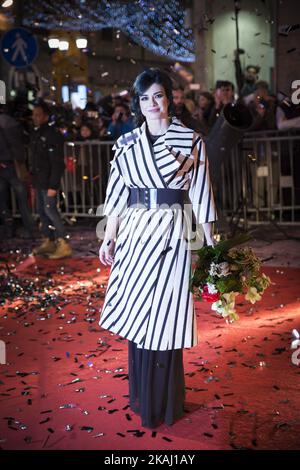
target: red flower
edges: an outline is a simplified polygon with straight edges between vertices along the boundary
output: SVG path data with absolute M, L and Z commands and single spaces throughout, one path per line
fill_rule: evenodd
M 220 297 L 219 293 L 209 293 L 208 290 L 208 286 L 206 285 L 204 285 L 202 291 L 202 300 L 213 303 L 214 302 L 220 299 Z

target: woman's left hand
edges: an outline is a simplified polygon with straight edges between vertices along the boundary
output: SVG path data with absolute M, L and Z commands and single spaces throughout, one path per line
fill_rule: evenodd
M 105 239 L 100 247 L 99 252 L 99 259 L 102 264 L 106 265 L 110 265 L 112 264 L 114 259 L 115 241 L 112 239 Z

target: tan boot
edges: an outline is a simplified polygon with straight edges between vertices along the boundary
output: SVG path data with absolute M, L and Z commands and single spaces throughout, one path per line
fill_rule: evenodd
M 57 241 L 56 249 L 53 253 L 48 256 L 49 259 L 59 259 L 71 256 L 72 254 L 72 249 L 70 245 L 65 239 L 61 238 L 60 237 Z
M 54 241 L 53 241 L 48 238 L 46 238 L 41 245 L 33 249 L 33 254 L 36 255 L 49 254 L 54 253 L 56 249 L 56 245 Z

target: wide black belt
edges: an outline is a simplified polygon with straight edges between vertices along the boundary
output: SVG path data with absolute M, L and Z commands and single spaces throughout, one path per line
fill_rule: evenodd
M 188 190 L 181 190 L 165 188 L 129 188 L 130 192 L 129 201 L 129 206 L 141 206 L 147 209 L 156 209 L 161 205 L 166 208 L 173 205 L 178 204 L 182 206 L 189 202 L 188 194 Z

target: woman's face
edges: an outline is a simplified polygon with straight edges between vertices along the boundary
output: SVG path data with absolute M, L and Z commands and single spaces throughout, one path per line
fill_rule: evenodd
M 140 108 L 142 113 L 147 120 L 168 119 L 168 108 L 169 104 L 164 87 L 162 85 L 154 83 L 139 97 Z
M 198 100 L 199 106 L 202 109 L 208 106 L 209 105 L 209 101 L 205 96 L 201 95 L 200 95 Z
M 89 138 L 91 135 L 91 130 L 90 128 L 86 126 L 82 126 L 80 130 L 81 137 L 84 138 Z

